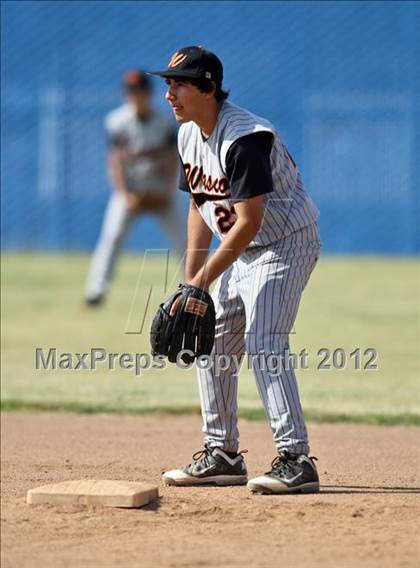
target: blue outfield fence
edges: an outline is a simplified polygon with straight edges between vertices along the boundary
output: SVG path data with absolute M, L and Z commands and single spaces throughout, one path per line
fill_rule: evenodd
M 201 44 L 216 52 L 225 64 L 225 85 L 231 92 L 231 100 L 271 120 L 277 126 L 302 171 L 308 189 L 321 211 L 320 225 L 325 251 L 343 253 L 417 254 L 420 249 L 419 227 L 420 143 L 419 139 L 420 77 L 420 2 L 314 2 L 215 2 L 3 1 L 1 5 L 2 59 L 1 64 L 2 184 L 2 242 L 5 249 L 89 250 L 95 243 L 110 189 L 105 170 L 106 144 L 103 126 L 104 114 L 120 104 L 119 78 L 126 69 L 135 67 L 160 68 L 180 46 Z M 132 249 L 166 246 L 166 240 L 153 217 L 141 221 L 127 244 Z M 157 105 L 167 111 L 163 82 L 155 81 Z

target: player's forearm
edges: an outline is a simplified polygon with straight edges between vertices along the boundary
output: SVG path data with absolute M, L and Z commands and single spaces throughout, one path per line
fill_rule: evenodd
M 240 255 L 244 251 L 255 236 L 259 230 L 248 224 L 246 220 L 237 220 L 227 236 L 207 263 L 200 268 L 190 283 L 196 286 L 207 290 L 215 279 L 219 277 Z
M 178 154 L 176 147 L 169 149 L 163 166 L 163 174 L 165 178 L 165 195 L 168 196 L 172 194 L 176 188 L 176 183 L 178 176 L 179 161 Z
M 172 178 L 173 177 L 178 173 L 179 161 L 177 148 L 175 147 L 171 147 L 168 151 L 168 153 L 166 163 L 167 175 Z
M 119 151 L 115 150 L 110 153 L 108 160 L 108 172 L 110 180 L 114 188 L 118 191 L 125 194 L 128 190 L 126 185 L 123 168 L 122 158 Z
M 192 280 L 194 277 L 204 265 L 208 256 L 208 253 L 212 237 L 212 233 L 202 218 L 195 205 L 191 202 L 188 218 L 188 236 L 187 253 L 185 271 L 185 279 L 187 282 Z

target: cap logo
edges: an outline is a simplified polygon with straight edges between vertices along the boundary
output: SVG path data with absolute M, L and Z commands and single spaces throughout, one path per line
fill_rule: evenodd
M 168 67 L 171 68 L 173 68 L 177 66 L 181 63 L 187 58 L 187 54 L 176 52 L 176 53 L 172 55 L 170 62 L 168 63 Z

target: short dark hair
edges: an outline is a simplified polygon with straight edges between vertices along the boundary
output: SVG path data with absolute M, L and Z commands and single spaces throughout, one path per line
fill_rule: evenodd
M 190 83 L 195 86 L 201 91 L 205 93 L 210 93 L 216 84 L 216 89 L 214 94 L 216 101 L 220 102 L 225 100 L 229 97 L 229 92 L 222 89 L 221 85 L 215 83 L 208 79 L 204 78 L 189 78 L 184 80 Z

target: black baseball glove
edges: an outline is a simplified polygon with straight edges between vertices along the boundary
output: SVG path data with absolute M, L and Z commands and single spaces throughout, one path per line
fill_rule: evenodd
M 205 290 L 186 284 L 180 284 L 177 291 L 169 297 L 165 303 L 161 304 L 153 320 L 150 337 L 152 350 L 152 355 L 162 355 L 167 356 L 170 362 L 176 362 L 180 350 L 188 350 L 192 353 L 183 353 L 181 359 L 186 363 L 192 363 L 195 358 L 201 355 L 210 355 L 214 344 L 215 326 L 215 308 L 211 297 Z M 172 316 L 170 315 L 172 304 L 181 296 L 176 313 Z

